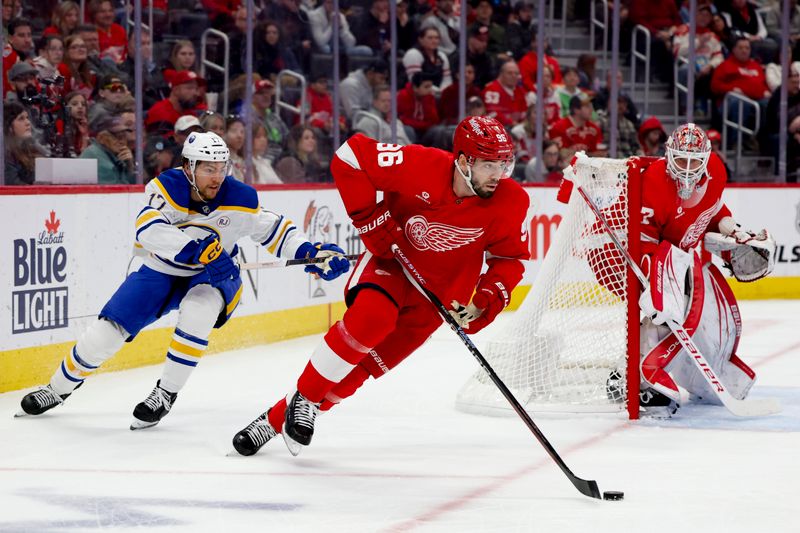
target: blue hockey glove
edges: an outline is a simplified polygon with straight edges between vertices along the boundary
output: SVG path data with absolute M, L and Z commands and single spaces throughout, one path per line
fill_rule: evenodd
M 185 248 L 179 256 L 185 252 L 191 252 L 188 262 L 194 264 L 201 264 L 205 266 L 205 272 L 208 274 L 210 286 L 217 287 L 227 280 L 234 279 L 239 276 L 239 271 L 238 267 L 229 254 L 222 248 L 221 244 L 215 235 L 210 235 L 200 241 L 196 241 Z
M 309 273 L 315 274 L 327 281 L 332 280 L 349 271 L 350 267 L 350 261 L 344 257 L 344 250 L 335 244 L 331 243 L 313 243 L 305 243 L 299 247 L 296 253 L 296 258 L 305 258 L 326 257 L 325 262 L 307 265 L 304 270 Z

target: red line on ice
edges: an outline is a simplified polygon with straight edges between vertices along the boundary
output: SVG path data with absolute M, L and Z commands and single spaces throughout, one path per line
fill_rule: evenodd
M 476 488 L 459 497 L 443 503 L 415 517 L 391 526 L 383 531 L 387 533 L 395 533 L 409 531 L 438 519 L 443 515 L 463 507 L 475 500 L 503 487 L 545 466 L 557 467 L 550 458 L 546 457 L 535 463 L 519 470 L 500 477 L 492 482 Z M 629 423 L 625 423 L 616 426 L 600 434 L 579 442 L 565 449 L 561 456 L 568 455 L 573 452 L 581 450 L 604 440 L 622 430 L 632 427 Z M 578 498 L 585 497 L 574 492 Z M 565 491 L 574 490 L 565 486 Z

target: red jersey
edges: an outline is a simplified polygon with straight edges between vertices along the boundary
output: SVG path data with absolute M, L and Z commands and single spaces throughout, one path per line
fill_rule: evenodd
M 494 80 L 485 86 L 483 94 L 483 99 L 486 106 L 488 116 L 495 118 L 505 126 L 509 127 L 524 120 L 527 109 L 527 105 L 525 97 L 525 90 L 520 86 L 515 87 L 511 93 L 500 84 L 498 80 Z
M 768 96 L 769 91 L 766 81 L 764 68 L 752 58 L 744 63 L 737 61 L 732 55 L 722 63 L 713 71 L 710 88 L 712 93 L 720 100 L 728 93 L 738 88 L 748 98 L 759 100 Z
M 551 139 L 560 143 L 562 148 L 570 148 L 579 145 L 585 145 L 587 153 L 596 151 L 599 143 L 603 140 L 602 131 L 597 125 L 590 121 L 586 121 L 584 125 L 580 127 L 576 126 L 570 116 L 558 120 L 551 128 L 549 132 Z
M 696 246 L 707 231 L 717 231 L 719 222 L 722 218 L 732 215 L 721 199 L 727 179 L 727 174 L 722 161 L 716 154 L 711 153 L 702 186 L 687 200 L 682 200 L 678 195 L 676 182 L 667 174 L 666 158 L 661 158 L 649 165 L 642 175 L 641 235 L 642 239 L 642 254 L 652 253 L 661 241 L 665 240 L 684 250 L 688 250 Z
M 361 134 L 355 134 L 338 149 L 331 164 L 331 171 L 349 216 L 355 216 L 370 212 L 376 204 L 376 191 L 384 191 L 384 200 L 397 224 L 402 228 L 409 243 L 403 250 L 428 283 L 431 290 L 444 302 L 469 300 L 478 281 L 487 250 L 493 257 L 487 260 L 489 268 L 485 276 L 501 281 L 509 292 L 518 284 L 524 271 L 523 261 L 529 258 L 528 234 L 525 222 L 529 201 L 528 195 L 519 184 L 510 179 L 501 180 L 492 197 L 484 199 L 477 196 L 457 197 L 453 190 L 454 156 L 449 152 L 417 145 L 403 146 L 379 143 Z
M 536 91 L 536 85 L 538 65 L 538 55 L 534 52 L 528 52 L 519 62 L 519 67 L 523 85 L 528 91 Z M 563 83 L 559 62 L 553 57 L 545 54 L 544 58 L 545 64 L 551 67 L 552 73 L 552 85 L 559 85 Z
M 100 55 L 101 58 L 108 58 L 117 64 L 123 62 L 127 56 L 127 35 L 125 29 L 117 23 L 113 23 L 107 31 L 98 28 L 99 45 Z

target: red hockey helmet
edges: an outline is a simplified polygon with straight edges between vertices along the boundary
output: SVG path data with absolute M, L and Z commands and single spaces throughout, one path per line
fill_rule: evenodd
M 493 118 L 482 116 L 471 116 L 462 120 L 456 128 L 454 135 L 454 154 L 457 159 L 462 152 L 467 157 L 469 164 L 473 164 L 476 158 L 493 161 L 511 161 L 514 157 L 514 147 L 509 135 L 501 123 Z

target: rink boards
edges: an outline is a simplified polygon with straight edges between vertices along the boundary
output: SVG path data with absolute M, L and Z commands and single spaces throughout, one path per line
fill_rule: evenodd
M 0 393 L 46 382 L 58 362 L 129 272 L 139 267 L 140 259 L 133 254 L 134 220 L 143 204 L 142 187 L 72 187 L 0 188 L 0 207 L 7 215 L 7 222 L 0 227 L 0 245 L 6 265 L 0 273 Z M 342 292 L 347 279 L 324 283 L 304 274 L 301 267 L 247 271 L 243 275 L 244 291 L 234 318 L 223 329 L 213 332 L 208 353 L 217 352 L 325 331 L 343 313 Z M 780 245 L 774 276 L 753 284 L 733 284 L 738 298 L 800 298 L 800 188 L 760 187 L 729 188 L 724 200 L 745 228 L 768 228 Z M 293 189 L 262 187 L 259 193 L 262 206 L 288 216 L 314 241 L 336 242 L 349 254 L 363 250 L 336 191 L 332 187 L 313 186 Z M 521 286 L 515 291 L 512 308 L 525 296 L 565 209 L 556 200 L 556 187 L 528 187 L 531 198 L 530 227 L 532 258 Z M 162 362 L 176 317 L 175 312 L 151 325 L 102 368 L 103 372 Z M 245 262 L 270 260 L 270 256 L 247 238 L 239 243 Z

